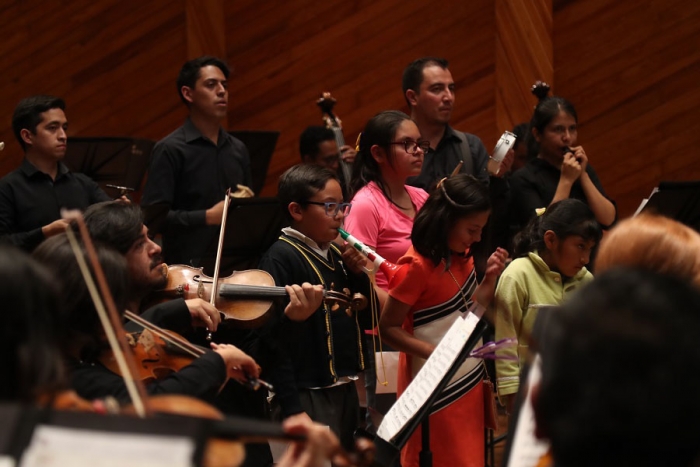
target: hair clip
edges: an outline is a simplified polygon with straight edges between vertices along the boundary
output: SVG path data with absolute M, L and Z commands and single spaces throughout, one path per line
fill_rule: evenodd
M 536 208 L 535 211 L 537 217 L 538 217 L 542 216 L 545 212 L 546 211 L 546 207 L 542 207 L 540 208 Z
M 363 133 L 361 132 L 360 131 L 356 140 L 355 148 L 356 152 L 360 152 L 361 138 Z
M 546 99 L 551 88 L 547 83 L 538 80 L 531 88 L 531 92 L 538 98 L 538 102 Z

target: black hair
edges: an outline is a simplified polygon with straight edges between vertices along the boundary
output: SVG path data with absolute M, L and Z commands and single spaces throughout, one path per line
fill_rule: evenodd
M 549 438 L 555 464 L 560 467 L 609 466 L 630 465 L 648 467 L 668 466 L 681 467 L 693 465 L 698 459 L 700 435 L 697 425 L 700 414 L 700 401 L 696 396 L 700 390 L 700 293 L 685 280 L 649 271 L 634 269 L 612 269 L 600 275 L 563 304 L 548 324 L 541 351 L 542 377 L 538 395 L 534 402 L 538 431 Z
M 69 348 L 77 337 L 86 341 L 81 357 L 86 360 L 94 360 L 101 346 L 102 326 L 77 260 L 66 234 L 60 234 L 43 241 L 33 253 L 33 257 L 46 266 L 59 286 L 60 297 L 60 316 L 62 327 L 67 330 L 63 344 L 64 348 Z M 128 294 L 130 286 L 126 261 L 123 255 L 111 248 L 95 242 L 96 252 L 118 312 L 122 315 L 126 308 Z M 85 255 L 85 247 L 81 245 L 81 251 L 87 262 L 89 269 L 94 271 Z
M 137 240 L 141 238 L 143 229 L 143 216 L 141 208 L 137 205 L 118 201 L 108 201 L 89 205 L 84 214 L 84 220 L 90 234 L 93 239 L 110 247 L 125 255 Z
M 332 129 L 322 126 L 309 126 L 300 134 L 299 152 L 303 162 L 304 160 L 304 156 L 308 156 L 314 159 L 319 155 L 319 144 L 325 141 L 335 141 L 335 135 Z
M 299 164 L 290 168 L 281 175 L 279 180 L 277 197 L 284 208 L 285 213 L 290 216 L 287 208 L 291 202 L 295 202 L 303 205 L 317 192 L 324 189 L 329 180 L 334 180 L 339 181 L 337 175 L 327 168 L 312 164 Z
M 516 135 L 516 139 L 513 145 L 512 149 L 515 150 L 522 144 L 525 144 L 529 130 L 529 123 L 521 123 L 514 126 L 512 132 Z
M 371 153 L 371 147 L 377 145 L 385 150 L 389 164 L 393 167 L 393 152 L 390 144 L 394 138 L 399 127 L 404 120 L 411 120 L 409 116 L 402 112 L 394 110 L 389 110 L 378 114 L 368 121 L 359 139 L 359 147 L 353 167 L 351 190 L 352 196 L 370 182 L 375 182 L 387 199 L 393 204 L 399 207 L 388 195 L 385 188 L 385 183 L 379 165 Z
M 201 69 L 207 66 L 214 66 L 220 69 L 227 80 L 230 74 L 230 69 L 224 61 L 218 58 L 211 56 L 203 56 L 187 61 L 182 67 L 178 75 L 176 82 L 178 93 L 182 101 L 188 106 L 191 104 L 183 97 L 182 88 L 184 86 L 194 89 L 196 83 L 200 76 Z
M 431 57 L 423 57 L 413 61 L 404 69 L 402 77 L 402 89 L 404 97 L 410 108 L 410 103 L 406 97 L 406 91 L 410 89 L 419 94 L 419 90 L 424 78 L 423 73 L 424 68 L 431 66 L 438 66 L 443 69 L 448 69 L 448 62 L 445 58 Z
M 533 250 L 542 253 L 545 249 L 544 234 L 548 231 L 553 231 L 559 240 L 563 240 L 571 236 L 579 236 L 587 241 L 592 240 L 597 244 L 602 236 L 602 229 L 589 206 L 577 199 L 568 198 L 559 201 L 547 207 L 544 213 L 531 219 L 524 229 L 514 237 L 514 257 L 523 257 Z
M 34 402 L 37 396 L 51 394 L 66 387 L 66 377 L 59 349 L 58 337 L 62 331 L 58 317 L 58 288 L 55 280 L 45 268 L 27 254 L 10 245 L 1 245 L 0 250 L 0 279 L 3 283 L 2 302 L 5 310 L 0 342 L 0 365 L 2 377 L 0 381 L 0 400 Z
M 416 251 L 423 256 L 431 260 L 436 266 L 441 260 L 445 260 L 447 270 L 451 262 L 451 253 L 448 243 L 449 232 L 456 223 L 461 219 L 477 214 L 490 211 L 491 207 L 488 187 L 471 175 L 465 174 L 459 174 L 443 179 L 432 192 L 415 218 L 411 236 L 412 243 Z
M 533 128 L 537 130 L 538 134 L 542 134 L 549 123 L 562 111 L 572 116 L 577 123 L 578 119 L 577 113 L 572 103 L 562 97 L 554 96 L 547 96 L 550 88 L 546 83 L 538 81 L 532 88 L 532 93 L 538 98 L 538 102 L 534 110 L 530 125 L 527 142 L 528 146 L 528 156 L 537 155 L 539 151 L 539 146 L 532 132 Z
M 65 103 L 63 99 L 48 95 L 35 95 L 21 100 L 15 108 L 12 119 L 12 126 L 15 137 L 25 152 L 27 148 L 26 142 L 21 138 L 21 130 L 25 129 L 29 130 L 32 134 L 36 134 L 37 125 L 43 120 L 41 114 L 55 108 L 65 110 Z

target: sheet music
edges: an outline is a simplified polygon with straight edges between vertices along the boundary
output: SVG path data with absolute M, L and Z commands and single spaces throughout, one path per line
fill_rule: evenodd
M 394 404 L 384 418 L 376 434 L 386 441 L 391 441 L 416 414 L 425 404 L 449 369 L 454 363 L 480 319 L 472 313 L 468 313 L 464 319 L 460 318 L 455 321 L 406 390 Z
M 536 425 L 534 411 L 531 400 L 532 388 L 541 382 L 541 360 L 538 353 L 535 358 L 528 374 L 527 386 L 527 390 L 518 414 L 518 418 L 515 430 L 513 436 L 512 445 L 508 462 L 507 467 L 533 467 L 538 465 L 540 458 L 548 452 L 549 447 L 549 443 L 537 438 L 535 434 Z
M 655 187 L 650 194 L 648 198 L 643 199 L 635 212 L 632 217 L 634 217 L 638 215 L 644 208 L 648 202 L 651 197 L 657 192 L 658 192 L 658 187 Z
M 39 426 L 35 429 L 31 442 L 21 459 L 20 467 L 52 467 L 56 466 L 89 467 L 162 467 L 193 467 L 194 441 L 185 437 L 106 432 L 51 426 Z

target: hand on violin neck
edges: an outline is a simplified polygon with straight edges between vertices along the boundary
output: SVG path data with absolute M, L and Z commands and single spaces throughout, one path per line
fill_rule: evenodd
M 342 256 L 343 262 L 348 269 L 352 272 L 356 274 L 363 274 L 363 268 L 368 265 L 368 261 L 366 257 L 361 253 L 357 250 L 348 244 L 344 244 L 345 247 Z M 375 249 L 371 247 L 369 248 Z
M 224 205 L 224 201 L 220 201 L 210 208 L 206 210 L 205 217 L 205 221 L 206 225 L 221 225 L 222 220 L 223 216 Z
M 315 285 L 305 282 L 301 286 L 297 285 L 285 286 L 285 289 L 290 298 L 290 302 L 285 309 L 284 313 L 291 321 L 305 321 L 320 307 L 324 297 L 324 290 L 322 284 Z
M 221 344 L 211 343 L 211 348 L 223 358 L 227 371 L 227 375 L 231 378 L 246 383 L 249 377 L 258 378 L 260 373 L 260 368 L 254 359 L 238 348 L 229 344 Z
M 189 311 L 192 318 L 192 324 L 196 327 L 205 327 L 211 332 L 216 331 L 221 320 L 221 313 L 212 305 L 208 302 L 200 298 L 185 300 L 185 303 Z

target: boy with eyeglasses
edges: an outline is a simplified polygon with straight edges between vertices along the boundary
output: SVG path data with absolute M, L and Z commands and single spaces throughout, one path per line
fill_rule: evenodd
M 363 353 L 362 333 L 369 323 L 369 310 L 346 310 L 345 306 L 335 307 L 327 302 L 319 305 L 309 302 L 307 308 L 298 307 L 297 313 L 279 313 L 267 329 L 269 333 L 261 346 L 272 361 L 271 373 L 267 376 L 275 387 L 282 417 L 310 418 L 329 427 L 338 436 L 345 447 L 350 448 L 353 443 L 353 433 L 360 423 L 360 406 L 354 381 L 365 366 L 365 357 Z M 344 251 L 334 243 L 345 216 L 349 213 L 351 204 L 343 202 L 341 187 L 335 174 L 327 169 L 312 164 L 301 164 L 291 168 L 280 177 L 278 195 L 291 223 L 261 259 L 260 268 L 269 272 L 278 285 L 309 283 L 322 284 L 325 290 L 343 291 L 362 294 L 369 299 L 371 291 L 369 280 L 359 270 L 366 260 L 350 247 Z

